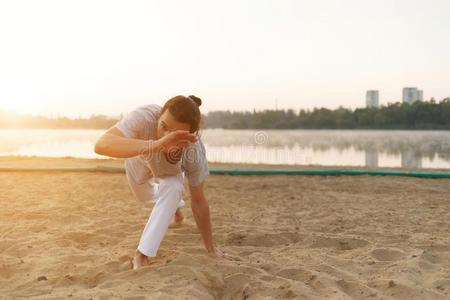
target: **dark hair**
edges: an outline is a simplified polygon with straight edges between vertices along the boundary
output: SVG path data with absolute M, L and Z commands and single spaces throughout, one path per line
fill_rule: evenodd
M 199 108 L 202 103 L 201 99 L 193 95 L 186 96 L 178 95 L 168 100 L 164 105 L 161 110 L 161 116 L 167 109 L 175 119 L 180 122 L 190 124 L 190 132 L 193 133 L 198 131 L 200 127 L 201 115 Z

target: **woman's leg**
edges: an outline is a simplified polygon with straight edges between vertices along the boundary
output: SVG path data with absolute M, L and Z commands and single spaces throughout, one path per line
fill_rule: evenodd
M 133 157 L 125 160 L 125 169 L 126 175 L 130 188 L 136 199 L 145 204 L 149 204 L 155 201 L 154 196 L 156 191 L 155 186 L 150 180 L 151 176 L 151 172 L 142 162 L 138 157 Z
M 183 176 L 181 174 L 174 176 L 170 176 L 159 179 L 158 189 L 156 195 L 156 202 L 153 208 L 150 216 L 142 234 L 139 244 L 138 251 L 142 254 L 148 257 L 154 257 L 166 232 L 171 220 L 180 204 L 184 188 L 183 181 Z
M 130 188 L 136 199 L 145 204 L 150 204 L 155 202 L 155 196 L 158 190 L 158 184 L 154 183 L 152 179 L 148 179 L 143 183 L 138 183 L 136 179 L 136 175 L 139 171 L 136 162 L 140 161 L 133 161 L 128 158 L 125 162 L 125 167 L 126 175 Z M 175 218 L 182 222 L 182 215 L 180 210 L 177 210 Z M 178 204 L 178 208 L 181 208 L 185 206 L 185 202 L 182 198 Z
M 181 199 L 175 214 L 174 220 L 169 226 L 169 228 L 172 228 L 179 227 L 182 223 L 184 219 L 184 217 L 182 213 L 181 208 L 185 206 L 185 201 L 182 199 Z M 182 173 L 182 181 L 184 181 L 184 173 Z

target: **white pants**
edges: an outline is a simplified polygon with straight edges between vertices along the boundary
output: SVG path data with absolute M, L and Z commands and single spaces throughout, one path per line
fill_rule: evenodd
M 137 199 L 147 204 L 153 202 L 154 205 L 147 223 L 141 236 L 138 249 L 141 253 L 147 256 L 152 257 L 156 256 L 160 244 L 177 209 L 183 207 L 185 203 L 182 197 L 184 189 L 183 180 L 185 175 L 181 174 L 158 178 L 153 178 L 145 183 L 139 184 L 133 179 L 132 172 L 128 171 L 126 166 L 126 172 L 128 181 L 131 189 Z

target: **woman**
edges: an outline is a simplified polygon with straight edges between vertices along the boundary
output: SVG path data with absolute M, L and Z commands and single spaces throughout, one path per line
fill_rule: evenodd
M 203 192 L 204 182 L 209 173 L 204 146 L 198 136 L 201 118 L 199 107 L 202 102 L 200 98 L 191 95 L 187 97 L 179 95 L 168 100 L 163 107 L 153 104 L 140 107 L 133 111 L 123 118 L 113 127 L 108 130 L 97 142 L 95 146 L 95 153 L 117 158 L 126 158 L 125 163 L 126 176 L 131 189 L 136 197 L 143 202 L 154 202 L 155 204 L 143 232 L 133 260 L 133 270 L 148 264 L 148 257 L 155 257 L 160 244 L 172 218 L 175 219 L 172 225 L 178 225 L 182 222 L 183 218 L 180 208 L 185 205 L 182 196 L 184 188 L 183 182 L 184 174 L 188 178 L 191 197 L 191 207 L 197 225 L 208 253 L 214 256 L 225 257 L 224 253 L 214 247 L 213 242 L 208 203 Z

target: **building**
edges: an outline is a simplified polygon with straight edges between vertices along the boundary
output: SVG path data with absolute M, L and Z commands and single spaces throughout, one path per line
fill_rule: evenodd
M 366 107 L 369 108 L 378 108 L 379 106 L 379 91 L 377 90 L 368 90 L 366 93 Z
M 403 103 L 413 104 L 415 101 L 423 101 L 423 91 L 418 89 L 414 87 L 406 87 L 404 88 L 403 89 L 403 93 L 402 97 Z
M 418 90 L 417 93 L 417 101 L 423 101 L 423 90 Z

